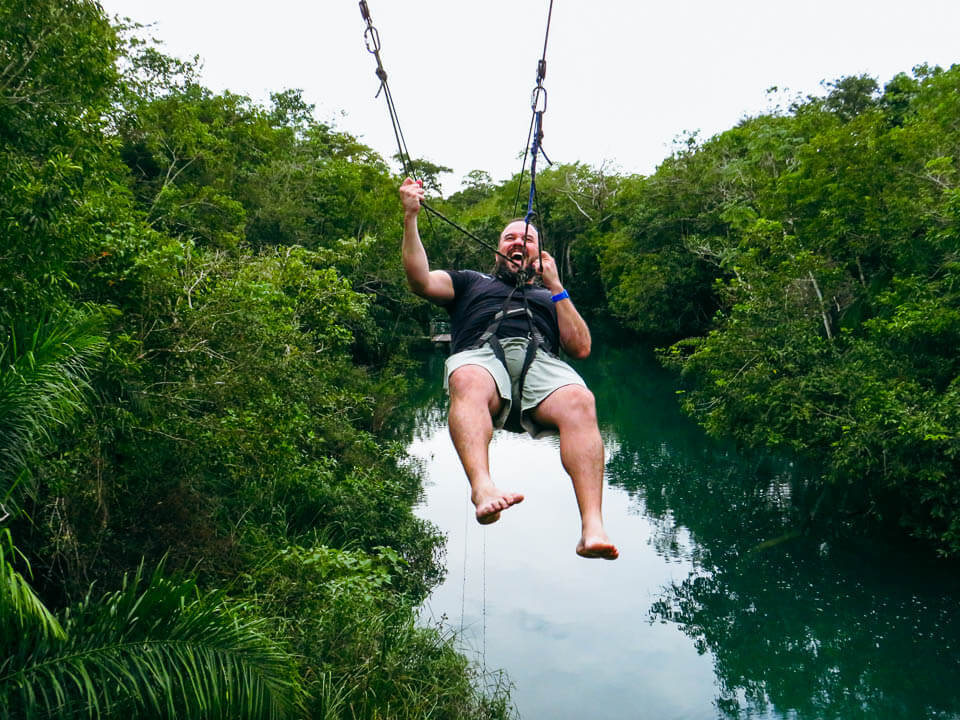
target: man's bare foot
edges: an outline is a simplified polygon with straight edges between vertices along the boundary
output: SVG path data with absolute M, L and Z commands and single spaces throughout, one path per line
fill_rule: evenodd
M 485 492 L 481 495 L 475 494 L 473 501 L 476 507 L 476 518 L 479 524 L 490 524 L 499 520 L 501 511 L 521 502 L 524 498 L 523 494 L 504 492 L 493 487 L 489 492 Z
M 600 558 L 610 560 L 614 560 L 618 558 L 619 552 L 615 545 L 611 543 L 605 534 L 583 536 L 577 544 L 576 553 L 582 557 L 589 558 Z

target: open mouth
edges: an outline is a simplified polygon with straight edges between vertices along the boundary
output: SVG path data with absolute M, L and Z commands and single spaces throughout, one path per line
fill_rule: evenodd
M 518 251 L 517 252 L 511 253 L 509 257 L 513 261 L 518 264 L 522 264 L 524 259 L 524 254 Z

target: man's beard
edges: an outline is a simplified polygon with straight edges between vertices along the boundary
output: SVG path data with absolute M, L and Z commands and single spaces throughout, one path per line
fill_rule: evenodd
M 495 265 L 493 274 L 508 284 L 517 284 L 519 280 L 525 282 L 529 280 L 531 276 L 534 276 L 534 284 L 539 284 L 539 277 L 535 277 L 534 269 L 533 265 L 525 267 L 518 267 L 516 263 L 499 256 L 498 255 Z

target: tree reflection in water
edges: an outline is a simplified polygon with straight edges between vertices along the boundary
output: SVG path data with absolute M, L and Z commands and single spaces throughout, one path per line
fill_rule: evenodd
M 876 546 L 816 527 L 799 532 L 811 504 L 801 472 L 789 462 L 768 457 L 746 457 L 710 439 L 678 411 L 673 378 L 658 367 L 649 353 L 600 349 L 589 362 L 577 365 L 595 394 L 608 451 L 607 482 L 628 492 L 653 528 L 653 546 L 664 558 L 690 561 L 695 568 L 686 579 L 661 588 L 646 613 L 649 622 L 675 623 L 693 641 L 698 651 L 712 655 L 718 689 L 717 710 L 723 718 L 860 719 L 960 718 L 960 619 L 956 608 L 960 590 L 954 567 L 920 563 L 900 549 Z M 445 422 L 446 399 L 440 387 L 444 356 L 437 352 L 424 359 L 423 381 L 396 431 L 398 440 L 428 433 Z
M 960 716 L 960 625 L 956 599 L 960 593 L 954 569 L 917 561 L 901 550 L 823 534 L 819 531 L 797 532 L 809 505 L 802 474 L 789 463 L 768 458 L 748 459 L 708 439 L 677 411 L 671 378 L 637 353 L 606 352 L 602 360 L 581 368 L 598 398 L 598 413 L 616 442 L 607 467 L 609 482 L 629 491 L 656 526 L 654 546 L 663 556 L 688 558 L 696 567 L 689 577 L 664 588 L 649 610 L 650 621 L 676 623 L 695 643 L 699 653 L 712 653 L 719 688 L 718 709 L 724 717 L 869 718 L 954 718 Z

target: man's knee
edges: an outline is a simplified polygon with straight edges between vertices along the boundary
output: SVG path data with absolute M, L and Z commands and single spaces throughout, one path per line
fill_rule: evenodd
M 587 425 L 596 426 L 597 422 L 594 394 L 583 385 L 571 384 L 557 389 L 542 402 L 535 412 L 535 417 L 546 424 L 553 425 L 562 430 L 566 427 L 572 428 Z
M 596 422 L 596 407 L 595 398 L 592 392 L 584 386 L 578 385 L 570 385 L 561 389 L 567 391 L 564 398 L 565 410 L 578 419 L 582 421 Z
M 492 414 L 498 410 L 502 402 L 495 381 L 489 372 L 481 366 L 475 365 L 463 365 L 452 372 L 448 379 L 448 388 L 452 402 L 464 402 L 482 404 L 487 406 Z

